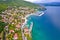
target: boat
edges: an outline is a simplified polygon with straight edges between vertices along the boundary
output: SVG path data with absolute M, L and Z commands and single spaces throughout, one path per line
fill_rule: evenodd
M 33 15 L 37 16 L 41 16 L 45 13 L 42 11 L 38 11 Z

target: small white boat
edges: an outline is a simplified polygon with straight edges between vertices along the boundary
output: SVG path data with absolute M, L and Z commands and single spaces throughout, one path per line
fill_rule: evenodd
M 41 16 L 45 13 L 43 12 L 42 12 L 37 15 Z
M 39 11 L 34 14 L 37 16 L 41 16 L 45 13 L 43 11 Z

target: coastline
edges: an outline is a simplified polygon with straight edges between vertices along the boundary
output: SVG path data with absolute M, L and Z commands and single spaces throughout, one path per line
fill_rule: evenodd
M 6 38 L 8 40 L 10 39 L 32 40 L 32 35 L 31 35 L 31 32 L 33 27 L 33 22 L 31 22 L 30 28 L 28 28 L 28 26 L 26 25 L 28 20 L 27 18 L 32 15 L 35 15 L 35 16 L 40 16 L 41 14 L 44 14 L 42 12 L 39 12 L 33 8 L 32 10 L 31 8 L 28 7 L 18 7 L 18 8 L 15 8 L 15 7 L 8 7 L 8 9 L 6 9 L 5 11 L 3 11 L 1 15 L 3 19 L 1 21 L 5 22 L 5 23 L 8 23 L 8 24 L 5 29 L 7 32 L 6 32 L 6 34 L 7 35 Z M 8 30 L 6 30 L 7 28 Z M 8 35 L 11 35 L 11 36 Z M 12 38 L 11 37 L 12 36 Z M 9 38 L 10 37 L 10 38 Z
M 45 13 L 42 11 L 39 12 L 38 10 L 36 13 L 32 13 L 25 16 L 26 17 L 22 19 L 25 19 L 25 23 L 24 21 L 23 25 L 26 25 L 28 20 L 27 18 L 32 15 L 39 16 L 41 16 Z M 32 21 L 31 23 L 33 24 Z
M 33 13 L 26 15 L 25 19 L 24 17 L 25 21 L 23 24 L 22 28 L 24 28 L 24 27 L 27 23 L 28 19 L 27 18 L 32 15 L 39 16 L 41 16 L 45 13 L 42 11 L 41 12 Z M 33 23 L 32 21 L 29 29 L 29 36 L 32 37 L 31 32 L 33 27 Z M 36 15 L 36 14 L 37 14 L 38 15 Z

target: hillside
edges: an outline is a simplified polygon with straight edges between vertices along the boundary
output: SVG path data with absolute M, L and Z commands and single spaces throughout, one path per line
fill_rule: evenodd
M 21 6 L 25 6 L 33 8 L 37 8 L 39 6 L 32 3 L 21 0 L 0 0 L 0 14 L 2 10 L 3 12 L 3 10 L 7 9 L 8 6 L 18 6 L 16 7 Z
M 60 2 L 52 2 L 48 3 L 36 3 L 39 5 L 50 6 L 60 6 Z

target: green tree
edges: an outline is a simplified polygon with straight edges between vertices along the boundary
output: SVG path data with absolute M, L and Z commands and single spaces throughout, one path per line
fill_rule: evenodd
M 8 23 L 2 22 L 0 20 L 0 34 L 4 29 L 4 28 L 7 24 Z

